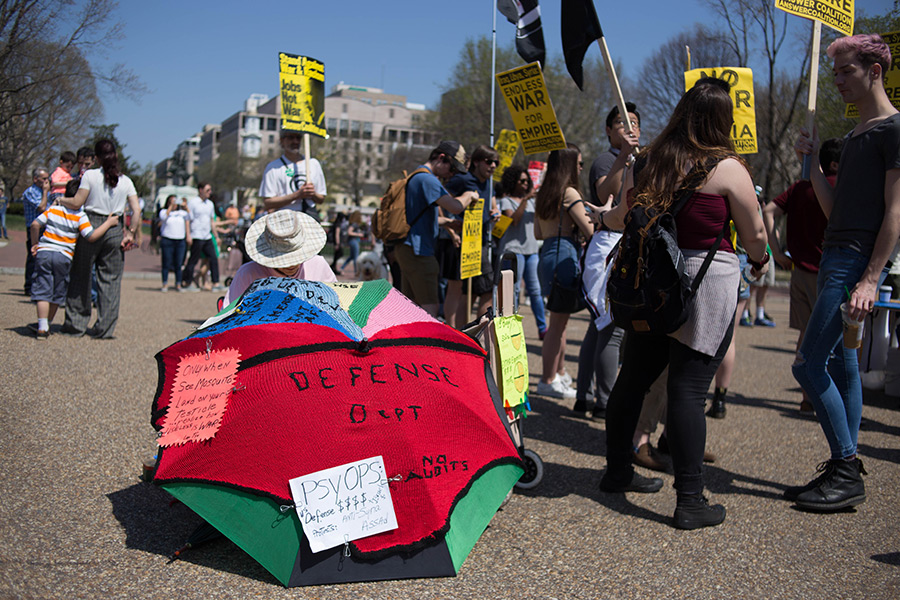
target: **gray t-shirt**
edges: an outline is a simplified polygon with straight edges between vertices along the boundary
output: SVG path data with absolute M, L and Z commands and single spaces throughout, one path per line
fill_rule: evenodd
M 606 199 L 602 201 L 598 198 L 596 191 L 596 181 L 600 178 L 608 175 L 617 157 L 619 150 L 611 148 L 609 150 L 600 155 L 594 160 L 589 173 L 589 177 L 591 200 L 595 205 L 605 205 Z
M 870 257 L 884 217 L 885 177 L 886 171 L 900 167 L 900 114 L 895 114 L 860 135 L 846 137 L 841 155 L 835 188 L 834 203 L 825 233 L 823 248 L 834 247 L 850 249 Z
M 529 198 L 524 213 L 518 224 L 511 224 L 501 239 L 500 244 L 500 253 L 509 252 L 525 255 L 536 254 L 539 250 L 539 245 L 534 233 L 534 225 L 535 209 L 534 198 Z M 501 212 L 510 210 L 515 211 L 519 205 L 513 200 L 507 197 L 503 197 L 498 201 Z

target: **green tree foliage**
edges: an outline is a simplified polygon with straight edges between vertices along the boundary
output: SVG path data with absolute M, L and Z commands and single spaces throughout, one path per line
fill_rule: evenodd
M 0 3 L 0 177 L 14 195 L 31 183 L 29 171 L 39 165 L 54 167 L 62 150 L 76 150 L 79 141 L 89 134 L 87 124 L 103 116 L 97 90 L 100 85 L 115 93 L 137 96 L 144 88 L 135 76 L 121 65 L 102 68 L 105 53 L 119 37 L 119 26 L 111 19 L 117 4 L 111 0 L 7 0 Z
M 234 152 L 226 152 L 220 154 L 216 159 L 198 166 L 195 176 L 196 180 L 210 182 L 216 195 L 220 195 L 224 192 L 229 192 L 237 202 L 238 208 L 244 205 L 249 194 L 259 188 L 264 164 L 257 158 L 240 157 Z
M 460 58 L 447 82 L 437 113 L 435 128 L 444 138 L 457 140 L 469 150 L 480 144 L 489 144 L 490 137 L 491 86 L 496 84 L 491 80 L 491 40 L 487 37 L 468 40 L 460 53 Z M 549 57 L 543 71 L 549 95 L 566 140 L 578 145 L 587 161 L 606 148 L 607 143 L 602 120 L 598 120 L 598 114 L 605 114 L 614 104 L 607 74 L 598 53 L 589 53 L 584 63 L 585 91 L 580 91 L 570 77 L 560 56 Z M 497 47 L 496 72 L 501 72 L 520 66 L 522 62 L 512 45 Z M 495 96 L 495 140 L 501 129 L 513 129 L 513 123 L 505 102 L 497 88 Z M 546 154 L 526 157 L 535 160 L 545 160 Z M 392 160 L 392 170 L 400 168 L 399 161 Z M 523 159 L 521 147 L 517 159 Z M 403 164 L 401 168 L 409 168 L 410 164 Z
M 90 125 L 91 135 L 84 140 L 82 145 L 87 146 L 93 149 L 95 144 L 102 139 L 109 139 L 116 145 L 120 168 L 123 173 L 131 178 L 135 186 L 138 196 L 148 198 L 151 190 L 151 180 L 146 168 L 141 166 L 124 153 L 126 145 L 117 138 L 115 131 L 118 125 L 114 124 Z

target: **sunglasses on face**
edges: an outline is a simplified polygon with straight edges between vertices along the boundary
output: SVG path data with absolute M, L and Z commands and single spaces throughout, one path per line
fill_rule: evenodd
M 499 160 L 489 159 L 485 159 L 485 163 L 487 163 L 489 165 L 495 166 L 495 167 L 499 165 Z

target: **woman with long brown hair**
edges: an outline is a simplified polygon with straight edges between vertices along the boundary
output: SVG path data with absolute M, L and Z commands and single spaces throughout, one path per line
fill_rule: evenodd
M 677 499 L 673 525 L 684 530 L 717 525 L 725 519 L 725 509 L 722 505 L 710 506 L 703 495 L 702 466 L 706 433 L 704 410 L 707 390 L 732 338 L 740 265 L 727 235 L 720 243 L 711 264 L 698 287 L 688 321 L 671 335 L 630 333 L 626 336 L 622 366 L 607 406 L 607 470 L 599 485 L 605 492 L 658 492 L 663 480 L 637 475 L 632 465 L 632 437 L 647 389 L 669 365 L 667 438 L 673 461 Z M 686 259 L 686 271 L 692 279 L 725 226 L 732 219 L 758 277 L 767 270 L 766 236 L 750 174 L 743 160 L 735 153 L 730 137 L 733 120 L 733 105 L 728 84 L 720 79 L 703 78 L 680 99 L 667 126 L 637 162 L 644 165 L 637 174 L 627 202 L 621 202 L 614 210 L 591 217 L 611 229 L 622 229 L 629 207 L 639 203 L 658 210 L 668 210 L 685 189 L 693 191 L 675 218 L 678 244 Z
M 140 244 L 142 217 L 138 197 L 132 180 L 121 172 L 116 147 L 112 140 L 102 139 L 95 144 L 94 151 L 101 168 L 86 171 L 82 176 L 79 189 L 74 198 L 62 201 L 69 208 L 84 208 L 93 226 L 98 226 L 110 215 L 119 215 L 118 226 L 111 227 L 98 241 L 91 242 L 79 237 L 74 255 L 66 301 L 65 320 L 62 333 L 80 337 L 86 333 L 96 338 L 112 339 L 118 318 L 121 282 L 124 265 L 124 252 Z M 98 281 L 97 318 L 93 326 L 88 330 L 92 309 L 91 294 L 92 270 L 95 266 Z M 129 229 L 122 227 L 126 203 L 133 210 Z
M 549 154 L 545 178 L 537 194 L 535 205 L 535 237 L 544 240 L 539 259 L 539 279 L 544 294 L 549 296 L 555 280 L 558 290 L 564 290 L 563 295 L 580 294 L 580 261 L 581 245 L 578 234 L 588 239 L 593 233 L 593 226 L 586 213 L 580 188 L 579 177 L 583 164 L 581 152 L 575 144 L 568 144 L 566 149 L 553 151 Z M 549 314 L 548 324 L 542 347 L 543 372 L 536 391 L 538 395 L 568 399 L 574 398 L 576 391 L 568 386 L 572 379 L 565 373 L 566 327 L 570 313 L 549 301 L 546 307 Z

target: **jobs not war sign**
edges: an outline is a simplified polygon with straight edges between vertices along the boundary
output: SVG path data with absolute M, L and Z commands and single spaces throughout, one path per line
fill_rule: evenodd
M 485 200 L 480 198 L 476 201 L 472 202 L 464 213 L 461 250 L 460 279 L 467 279 L 481 274 L 483 213 Z
M 700 78 L 713 77 L 726 81 L 731 87 L 731 95 L 734 102 L 734 122 L 731 135 L 736 151 L 740 154 L 749 154 L 758 152 L 755 113 L 755 105 L 752 70 L 748 68 L 732 67 L 714 67 L 693 69 L 685 72 L 685 91 L 690 90 Z
M 797 16 L 816 20 L 848 36 L 852 35 L 854 23 L 854 0 L 775 0 L 776 8 Z
M 496 74 L 496 78 L 502 94 L 510 111 L 515 126 L 526 155 L 566 148 L 566 143 L 553 109 L 539 63 L 536 62 Z
M 312 58 L 285 53 L 279 53 L 279 78 L 282 109 L 282 128 L 289 130 L 316 135 L 323 138 L 328 137 L 324 122 L 324 74 L 325 70 L 324 63 Z

